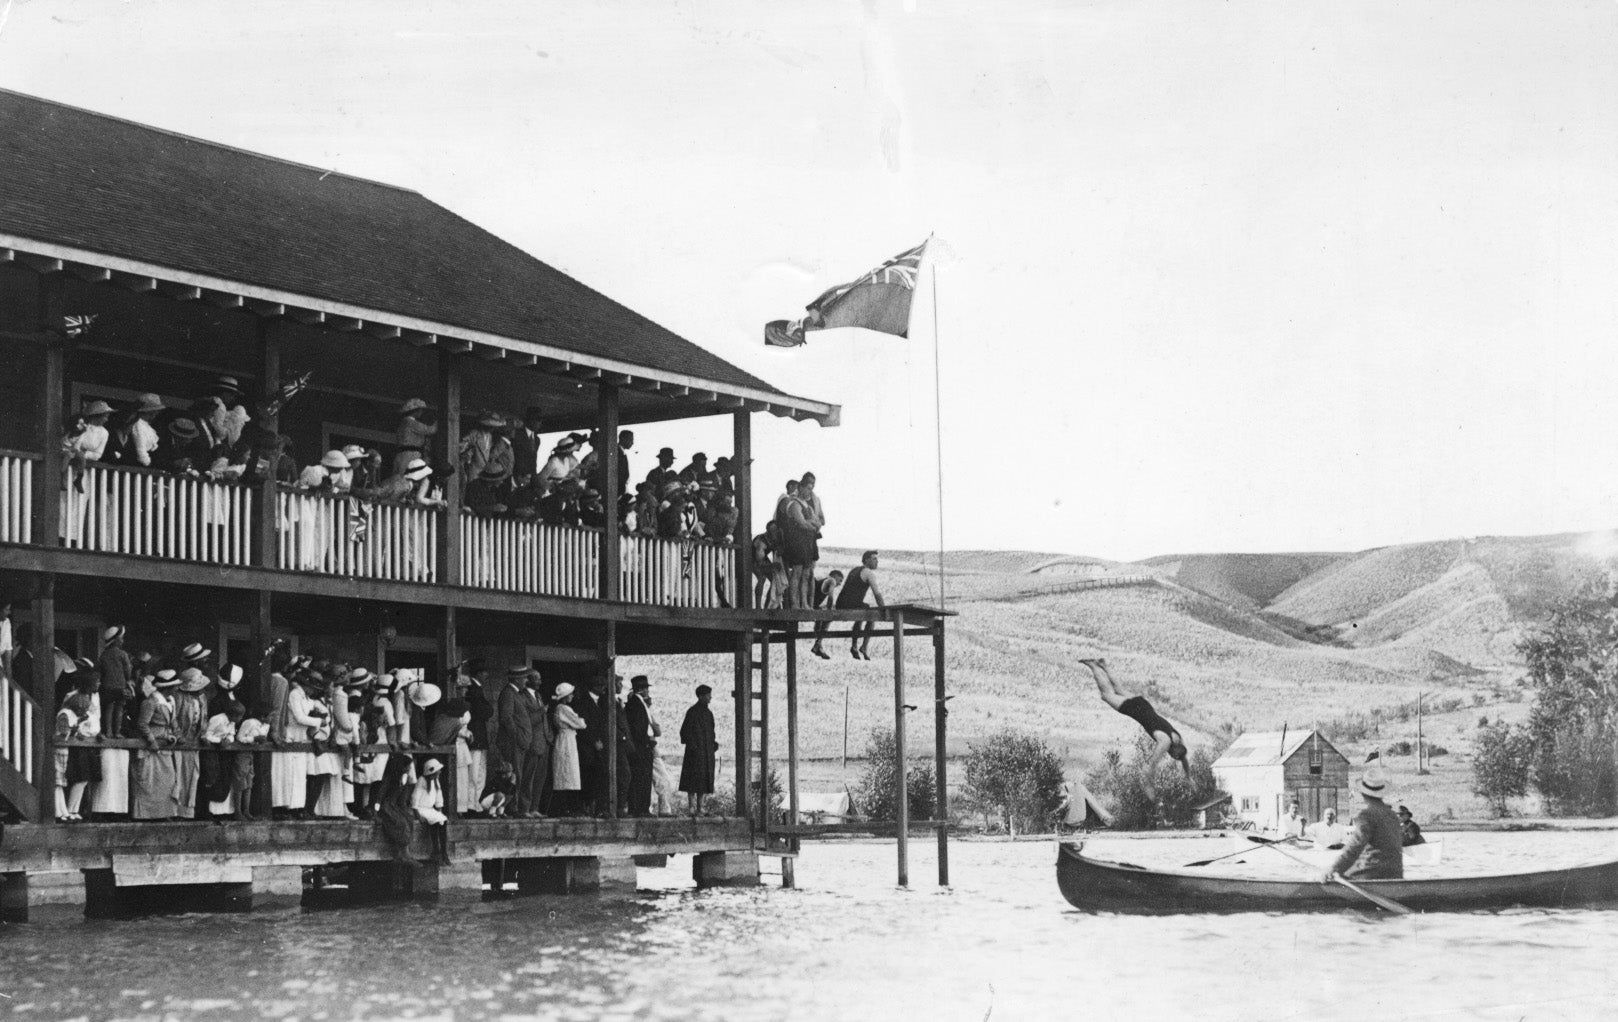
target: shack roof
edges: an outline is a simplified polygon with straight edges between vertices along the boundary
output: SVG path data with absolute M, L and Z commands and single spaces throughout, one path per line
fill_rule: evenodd
M 0 242 L 0 247 L 61 258 L 105 256 L 130 262 L 97 264 L 140 272 L 167 270 L 251 286 L 249 296 L 373 314 L 362 318 L 456 336 L 458 331 L 477 342 L 627 375 L 645 369 L 650 378 L 750 400 L 748 405 L 835 425 L 837 406 L 793 397 L 410 190 L 253 152 L 6 90 L 0 90 Z
M 1279 731 L 1243 733 L 1212 764 L 1213 768 L 1226 767 L 1272 766 L 1284 763 L 1319 732 L 1312 729 L 1297 729 L 1284 732 Z M 1335 755 L 1342 756 L 1323 735 L 1319 735 L 1319 741 L 1323 749 Z

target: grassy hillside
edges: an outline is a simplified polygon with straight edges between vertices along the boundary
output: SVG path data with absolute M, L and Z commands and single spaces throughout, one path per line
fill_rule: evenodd
M 1091 765 L 1110 749 L 1128 750 L 1139 729 L 1101 703 L 1077 658 L 1105 655 L 1123 687 L 1146 693 L 1196 746 L 1227 725 L 1242 731 L 1304 726 L 1410 702 L 1421 692 L 1429 703 L 1458 699 L 1466 709 L 1428 720 L 1428 735 L 1450 750 L 1426 777 L 1399 777 L 1414 798 L 1463 815 L 1481 813 L 1482 803 L 1470 794 L 1469 737 L 1480 713 L 1525 714 L 1527 702 L 1497 704 L 1500 693 L 1517 691 L 1516 641 L 1559 597 L 1600 574 L 1576 536 L 1493 538 L 1388 547 L 1357 554 L 1189 555 L 1141 562 L 1155 577 L 1134 585 L 1101 588 L 1067 576 L 1028 572 L 1056 555 L 1026 552 L 952 552 L 946 559 L 947 646 L 949 754 L 959 756 L 992 731 L 1009 726 L 1039 734 L 1078 770 Z M 893 726 L 892 640 L 883 637 L 872 644 L 872 662 L 852 660 L 843 639 L 827 643 L 833 659 L 821 661 L 800 644 L 800 728 L 806 788 L 840 785 L 846 699 L 850 755 L 858 757 L 871 726 Z M 673 732 L 697 683 L 714 684 L 724 772 L 729 772 L 732 664 L 724 657 L 625 658 L 625 668 L 653 676 L 661 718 Z M 905 645 L 911 753 L 930 754 L 933 729 L 933 650 L 929 641 L 912 638 Z M 936 555 L 885 551 L 881 583 L 889 601 L 938 604 Z M 774 647 L 771 741 L 784 755 L 786 734 L 783 652 Z M 1345 746 L 1357 762 L 1366 749 L 1414 736 L 1414 720 Z M 856 565 L 859 550 L 831 549 L 821 570 Z

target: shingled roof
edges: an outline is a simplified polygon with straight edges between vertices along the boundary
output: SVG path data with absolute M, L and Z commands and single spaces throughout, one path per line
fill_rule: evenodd
M 0 89 L 0 233 L 251 285 L 281 293 L 324 300 L 681 375 L 729 387 L 785 397 L 785 393 L 557 270 L 415 192 L 195 138 Z

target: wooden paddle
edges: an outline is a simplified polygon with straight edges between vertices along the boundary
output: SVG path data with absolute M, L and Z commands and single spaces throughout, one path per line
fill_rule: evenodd
M 1332 881 L 1345 887 L 1381 908 L 1391 913 L 1402 915 L 1414 914 L 1412 910 L 1393 900 L 1371 892 L 1338 874 L 1333 874 Z M 1318 869 L 1316 865 L 1279 847 L 1280 842 L 1267 839 L 1257 835 L 1247 835 L 1247 840 L 1272 848 L 1296 862 L 1311 869 Z
M 1200 867 L 1239 855 L 1246 854 L 1247 850 L 1245 847 L 1221 856 L 1187 863 L 1184 868 Z M 1280 843 L 1289 843 L 1296 842 L 1297 838 L 1289 836 L 1283 839 L 1279 839 Z M 1257 839 L 1252 835 L 1243 835 L 1253 839 Z

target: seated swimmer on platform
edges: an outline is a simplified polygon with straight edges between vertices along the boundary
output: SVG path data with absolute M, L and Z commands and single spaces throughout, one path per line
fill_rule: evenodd
M 1090 671 L 1096 682 L 1100 696 L 1111 708 L 1137 722 L 1157 744 L 1149 763 L 1149 776 L 1153 774 L 1165 755 L 1177 761 L 1188 779 L 1190 775 L 1186 746 L 1181 735 L 1173 725 L 1159 714 L 1143 696 L 1127 695 L 1120 690 L 1111 676 L 1104 659 L 1080 659 Z

